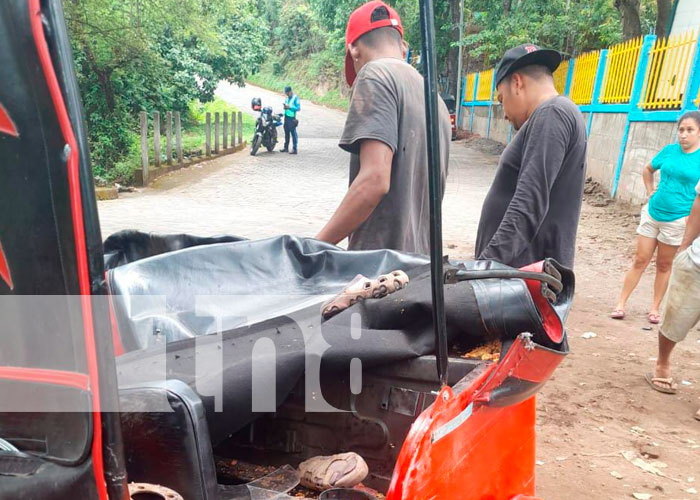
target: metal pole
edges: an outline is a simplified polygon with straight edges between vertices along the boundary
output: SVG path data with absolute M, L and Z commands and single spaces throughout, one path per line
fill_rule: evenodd
M 434 9 L 432 0 L 420 0 L 420 15 L 424 77 L 429 186 L 430 212 L 431 275 L 432 287 L 433 321 L 435 337 L 438 376 L 442 386 L 446 385 L 448 380 L 448 349 L 444 302 L 444 278 L 442 244 L 441 204 L 442 200 L 442 178 L 440 164 L 440 154 L 438 110 L 437 71 L 435 47 Z
M 456 102 L 458 102 L 457 115 L 456 119 L 457 123 L 457 128 L 460 128 L 462 121 L 462 101 L 463 103 L 462 95 L 463 87 L 462 68 L 463 46 L 462 46 L 464 22 L 464 0 L 460 0 L 460 11 L 459 34 L 458 60 L 457 89 Z

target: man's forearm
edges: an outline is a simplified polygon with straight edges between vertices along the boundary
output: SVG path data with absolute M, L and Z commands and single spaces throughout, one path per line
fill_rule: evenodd
M 318 234 L 316 238 L 333 244 L 337 244 L 352 233 L 370 216 L 385 194 L 383 190 L 379 189 L 368 180 L 357 179 L 350 188 L 336 211 L 324 228 Z
M 679 249 L 680 251 L 684 251 L 686 249 L 692 244 L 694 240 L 700 236 L 700 196 L 697 196 L 694 203 L 689 217 L 687 222 L 683 240 Z

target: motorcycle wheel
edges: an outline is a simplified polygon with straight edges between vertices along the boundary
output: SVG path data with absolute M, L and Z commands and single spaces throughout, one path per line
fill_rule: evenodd
M 257 134 L 253 139 L 251 146 L 251 153 L 249 153 L 253 156 L 255 156 L 259 149 L 261 144 L 261 137 Z
M 276 129 L 273 129 L 270 138 L 266 147 L 267 147 L 268 152 L 272 152 L 275 148 L 277 143 L 277 136 Z

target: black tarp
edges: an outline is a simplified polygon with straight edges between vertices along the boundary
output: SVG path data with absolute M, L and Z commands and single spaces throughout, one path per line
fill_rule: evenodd
M 428 261 L 425 257 L 388 250 L 351 252 L 311 239 L 284 236 L 270 239 L 198 246 L 151 257 L 112 269 L 108 274 L 120 335 L 128 353 L 118 359 L 119 384 L 133 384 L 159 377 L 179 379 L 198 390 L 204 402 L 213 441 L 218 442 L 255 419 L 253 389 L 255 370 L 274 374 L 277 395 L 274 405 L 279 405 L 305 373 L 307 378 L 322 370 L 348 372 L 352 358 L 360 359 L 366 368 L 431 353 L 435 347 L 431 315 L 431 296 Z M 449 342 L 477 343 L 493 337 L 508 341 L 525 331 L 533 334 L 536 343 L 564 351 L 567 346 L 553 344 L 544 328 L 542 321 L 525 282 L 519 279 L 485 279 L 444 286 Z M 382 299 L 373 299 L 360 303 L 326 321 L 321 321 L 320 306 L 328 297 L 342 290 L 355 275 L 375 276 L 397 269 L 406 270 L 411 280 L 407 287 Z M 555 310 L 563 324 L 573 293 L 573 273 L 562 269 L 564 287 Z M 446 268 L 481 269 L 509 269 L 492 261 L 450 262 Z

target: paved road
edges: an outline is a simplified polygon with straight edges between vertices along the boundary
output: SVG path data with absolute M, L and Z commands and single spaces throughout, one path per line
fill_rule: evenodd
M 260 238 L 282 234 L 314 236 L 330 216 L 341 200 L 347 188 L 349 155 L 336 146 L 345 121 L 345 113 L 302 101 L 299 154 L 295 156 L 277 152 L 264 152 L 253 158 L 245 151 L 177 172 L 158 180 L 154 186 L 132 194 L 122 195 L 118 200 L 99 202 L 103 237 L 122 229 L 134 229 L 170 233 L 182 232 L 200 235 L 233 234 L 253 238 Z M 495 157 L 465 147 L 462 143 L 453 143 L 445 198 L 443 206 L 446 252 L 453 256 L 468 257 L 472 251 L 481 204 L 492 179 L 495 168 Z M 222 83 L 216 94 L 251 115 L 250 102 L 255 95 L 261 97 L 264 104 L 280 110 L 283 96 L 252 86 L 241 88 Z

